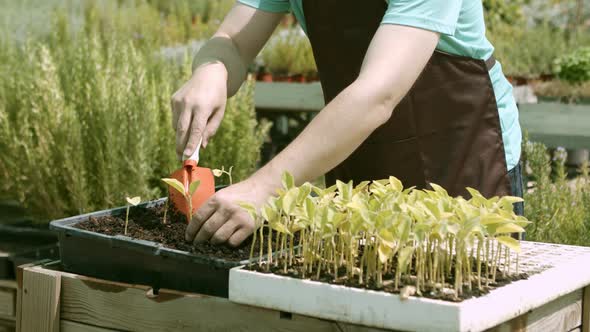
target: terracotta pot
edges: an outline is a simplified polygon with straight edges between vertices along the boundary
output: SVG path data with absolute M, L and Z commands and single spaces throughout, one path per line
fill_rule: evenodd
M 273 77 L 272 74 L 268 73 L 261 73 L 257 75 L 257 80 L 260 81 L 267 82 L 271 82 L 273 81 Z

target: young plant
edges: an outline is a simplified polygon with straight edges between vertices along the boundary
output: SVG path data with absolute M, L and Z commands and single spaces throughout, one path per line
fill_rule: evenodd
M 126 200 L 129 205 L 127 205 L 126 214 L 125 224 L 124 235 L 127 235 L 128 226 L 128 222 L 129 212 L 131 206 L 136 206 L 140 203 L 141 199 L 139 196 L 135 196 L 137 197 L 129 198 L 131 197 L 126 197 Z
M 404 189 L 400 181 L 394 177 L 369 183 L 365 182 L 355 185 L 338 181 L 336 185 L 326 189 L 317 188 L 308 183 L 297 187 L 289 174 L 283 175 L 283 188 L 259 211 L 271 230 L 268 235 L 268 257 L 262 268 L 268 272 L 270 266 L 281 267 L 282 274 L 295 269 L 302 277 L 320 280 L 328 276 L 335 283 L 355 282 L 359 285 L 381 288 L 390 283 L 396 290 L 412 288 L 419 295 L 432 292 L 460 298 L 464 291 L 477 287 L 481 290 L 496 282 L 496 272 L 499 268 L 504 276 L 511 274 L 511 264 L 515 263 L 518 272 L 518 259 L 511 259 L 511 252 L 520 252 L 519 242 L 511 237 L 510 233 L 522 233 L 529 222 L 523 217 L 514 215 L 513 204 L 522 200 L 516 197 L 495 197 L 487 199 L 475 190 L 468 188 L 472 198 L 452 197 L 440 186 L 431 183 L 431 190 Z M 272 231 L 278 236 L 273 256 Z M 293 240 L 299 235 L 298 244 Z M 262 249 L 258 260 L 262 261 Z
M 224 168 L 224 166 L 223 165 L 221 169 L 213 169 L 212 171 L 214 176 L 216 177 L 220 177 L 224 174 L 226 174 L 228 176 L 229 180 L 229 184 L 230 186 L 233 184 L 232 173 L 233 167 L 232 165 L 227 172 Z
M 182 194 L 183 198 L 184 197 L 188 207 L 187 216 L 187 220 L 189 224 L 192 219 L 193 208 L 192 205 L 192 198 L 194 194 L 197 190 L 200 185 L 200 181 L 198 180 L 192 182 L 189 185 L 188 191 L 186 191 L 182 183 L 176 179 L 170 178 L 164 178 L 161 180 L 172 188 Z

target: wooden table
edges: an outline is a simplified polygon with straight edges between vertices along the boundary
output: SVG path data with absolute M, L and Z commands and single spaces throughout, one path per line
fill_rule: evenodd
M 18 277 L 17 330 L 26 332 L 65 331 L 102 332 L 119 330 L 142 331 L 303 331 L 307 332 L 320 331 L 376 332 L 382 330 L 297 315 L 289 313 L 236 304 L 222 298 L 164 290 L 156 294 L 149 287 L 112 282 L 59 271 L 48 266 L 24 266 L 19 269 Z M 590 291 L 580 289 L 496 327 L 491 331 L 532 331 L 553 332 L 590 331 Z

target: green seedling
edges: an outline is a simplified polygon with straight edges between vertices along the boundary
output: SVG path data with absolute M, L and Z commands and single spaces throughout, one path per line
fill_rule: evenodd
M 141 199 L 139 196 L 135 196 L 137 197 L 129 198 L 131 197 L 126 197 L 126 200 L 129 205 L 127 205 L 126 214 L 125 224 L 124 235 L 127 235 L 128 225 L 128 220 L 130 208 L 132 206 L 136 206 L 140 203 Z
M 232 173 L 233 167 L 232 165 L 227 172 L 224 168 L 224 166 L 223 165 L 221 169 L 213 169 L 212 171 L 214 176 L 216 177 L 220 177 L 224 174 L 226 174 L 228 176 L 229 180 L 229 185 L 231 185 L 233 184 Z
M 256 220 L 265 221 L 271 231 L 268 235 L 266 261 L 261 248 L 259 260 L 268 272 L 270 266 L 281 267 L 283 272 L 298 270 L 301 277 L 318 280 L 327 275 L 337 283 L 354 281 L 362 285 L 373 285 L 379 288 L 390 282 L 396 289 L 411 286 L 419 296 L 427 291 L 454 290 L 455 297 L 459 298 L 465 289 L 476 287 L 482 290 L 496 281 L 496 270 L 501 270 L 504 276 L 518 270 L 518 259 L 511 257 L 512 251 L 518 255 L 520 243 L 509 235 L 524 232 L 524 227 L 530 223 L 526 218 L 513 214 L 513 204 L 522 200 L 516 197 L 485 198 L 478 191 L 468 188 L 471 198 L 451 197 L 444 188 L 432 183 L 430 191 L 403 187 L 402 183 L 394 177 L 369 183 L 365 182 L 356 185 L 339 181 L 332 187 L 323 190 L 308 183 L 296 187 L 292 176 L 286 173 L 283 177 L 283 187 L 260 210 L 260 217 L 255 216 L 258 212 L 251 206 L 243 206 Z M 272 249 L 272 231 L 278 237 Z M 516 270 L 510 268 L 516 262 Z M 298 244 L 293 240 L 298 236 Z
M 189 223 L 192 219 L 192 198 L 194 194 L 197 190 L 200 185 L 200 180 L 197 180 L 189 184 L 188 192 L 186 191 L 182 183 L 176 179 L 170 178 L 164 178 L 161 180 L 172 188 L 182 194 L 188 206 L 187 219 Z

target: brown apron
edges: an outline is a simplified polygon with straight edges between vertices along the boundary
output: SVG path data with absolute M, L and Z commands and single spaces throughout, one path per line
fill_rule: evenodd
M 356 182 L 386 178 L 392 175 L 400 179 L 405 187 L 427 188 L 428 183 L 436 183 L 447 189 L 451 195 L 469 196 L 465 187 L 479 189 L 485 197 L 510 194 L 510 185 L 507 169 L 497 106 L 488 71 L 495 62 L 493 58 L 487 61 L 451 55 L 436 51 L 409 92 L 396 107 L 389 121 L 374 131 L 362 145 L 347 159 L 327 174 L 326 180 L 329 185 L 337 180 Z M 320 77 L 326 103 L 330 101 L 357 78 L 367 49 L 386 11 L 387 6 L 384 0 L 303 0 L 303 7 L 307 30 L 312 46 Z

